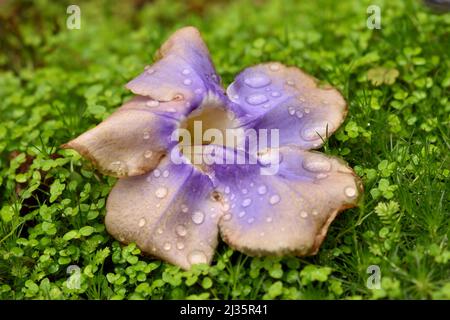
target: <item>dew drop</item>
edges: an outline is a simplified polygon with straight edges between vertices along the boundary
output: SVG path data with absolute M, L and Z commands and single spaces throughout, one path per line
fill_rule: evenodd
M 181 209 L 183 213 L 187 213 L 188 211 L 189 210 L 187 205 L 183 204 L 181 205 Z
M 192 80 L 188 78 L 184 80 L 183 83 L 184 85 L 188 85 L 187 86 L 192 84 Z
M 268 101 L 268 98 L 263 94 L 255 94 L 248 96 L 246 99 L 247 102 L 252 105 L 259 105 Z
M 184 249 L 185 246 L 183 242 L 177 242 L 176 245 L 177 249 L 180 250 Z
M 203 212 L 201 211 L 195 211 L 192 215 L 192 220 L 195 224 L 199 224 L 203 223 L 205 216 Z
M 356 189 L 352 187 L 346 187 L 344 190 L 345 195 L 348 197 L 352 198 L 356 196 Z
M 273 91 L 271 94 L 272 97 L 280 97 L 281 95 L 281 93 L 277 91 Z
M 228 221 L 231 219 L 232 215 L 228 213 L 223 216 L 223 220 Z
M 286 84 L 290 86 L 294 86 L 295 84 L 293 80 L 288 80 L 287 79 Z
M 320 139 L 320 137 L 325 138 L 326 133 L 327 129 L 327 124 L 328 126 L 328 131 L 332 130 L 331 126 L 326 122 L 320 122 L 315 124 L 314 124 L 303 129 L 302 133 L 302 137 L 306 140 L 310 141 L 313 140 Z
M 146 102 L 146 106 L 151 107 L 151 108 L 159 106 L 160 102 L 159 104 L 159 101 L 155 100 L 150 100 Z
M 272 205 L 274 205 L 280 202 L 280 200 L 281 200 L 279 195 L 275 194 L 276 195 L 272 195 L 269 200 L 269 203 Z
M 165 178 L 169 177 L 170 173 L 168 170 L 164 170 L 162 174 L 163 177 Z
M 167 243 L 164 243 L 163 248 L 164 250 L 169 251 L 171 248 L 171 244 L 169 242 L 165 242 Z
M 306 211 L 302 211 L 300 214 L 301 217 L 303 218 L 307 218 L 308 217 L 308 213 Z
M 290 106 L 289 108 L 288 106 L 288 112 L 290 115 L 294 115 L 296 111 L 294 107 Z
M 198 95 L 202 94 L 203 92 L 204 91 L 200 88 L 198 88 L 193 91 Z
M 310 156 L 306 158 L 303 161 L 302 165 L 305 170 L 312 172 L 329 172 L 331 169 L 331 164 L 329 160 L 323 157 L 319 156 Z
M 262 185 L 258 187 L 258 193 L 261 195 L 265 194 L 267 191 L 267 187 L 264 185 Z
M 162 228 L 158 228 L 157 231 L 158 234 L 162 234 L 163 233 L 163 229 Z
M 192 72 L 188 69 L 186 68 L 182 70 L 182 74 L 185 75 L 191 74 L 189 73 Z
M 144 130 L 143 137 L 144 140 L 148 140 L 150 137 L 151 136 L 149 130 Z
M 307 114 L 309 114 L 311 110 L 309 109 L 311 108 L 304 108 L 304 112 Z
M 272 222 L 272 217 L 267 217 L 266 220 L 269 224 L 270 223 Z
M 151 150 L 148 150 L 144 152 L 144 157 L 148 159 L 152 157 L 153 153 Z
M 318 211 L 317 210 L 313 210 L 312 213 L 312 215 L 317 216 L 318 215 Z
M 281 67 L 277 64 L 271 64 L 269 68 L 271 71 L 278 71 L 280 68 Z
M 188 255 L 188 260 L 190 264 L 196 264 L 203 263 L 207 263 L 207 258 L 203 251 L 197 250 L 193 250 L 195 251 L 191 251 Z
M 248 193 L 248 189 L 245 188 L 240 191 L 244 194 L 247 194 Z
M 187 232 L 187 230 L 185 226 L 181 225 L 177 225 L 175 229 L 177 235 L 178 235 L 182 237 L 186 236 Z
M 150 75 L 156 72 L 155 71 L 155 70 L 149 66 L 146 66 L 145 69 L 146 73 Z
M 266 76 L 263 74 L 255 74 L 250 77 L 245 78 L 244 81 L 245 84 L 252 88 L 259 88 L 264 87 L 270 84 L 271 82 L 270 78 Z
M 296 113 L 296 117 L 300 119 L 303 117 L 303 113 L 299 110 L 297 110 Z
M 166 196 L 168 192 L 167 188 L 163 187 L 158 188 L 155 192 L 155 196 L 158 198 L 162 199 L 162 198 L 166 197 Z
M 241 211 L 238 215 L 240 219 L 241 218 L 244 217 L 246 213 L 245 211 Z
M 153 172 L 154 177 L 158 178 L 159 176 L 160 178 L 161 173 L 159 169 L 155 169 Z
M 243 207 L 247 207 L 250 206 L 251 202 L 252 204 L 252 200 L 251 198 L 247 198 L 243 200 L 242 205 Z
M 144 227 L 146 223 L 146 220 L 143 218 L 141 218 L 138 223 L 139 228 L 140 227 Z
M 250 224 L 252 224 L 253 223 L 255 219 L 252 217 L 250 218 L 246 221 Z
M 224 190 L 225 193 L 228 194 L 230 193 L 230 187 L 228 186 L 226 186 Z

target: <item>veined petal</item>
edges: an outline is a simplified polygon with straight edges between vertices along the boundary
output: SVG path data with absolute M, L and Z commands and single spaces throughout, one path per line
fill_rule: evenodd
M 97 126 L 64 145 L 62 147 L 74 149 L 86 158 L 90 160 L 98 167 L 100 171 L 106 174 L 119 177 L 140 175 L 145 173 L 157 166 L 162 156 L 177 142 L 171 141 L 171 134 L 178 125 L 178 121 L 188 110 L 184 101 L 160 102 L 144 97 L 135 97 L 121 107 L 109 117 Z
M 306 149 L 317 148 L 321 146 L 326 138 L 336 131 L 343 121 L 346 114 L 346 103 L 341 94 L 334 88 L 319 88 L 316 80 L 296 67 L 287 67 L 279 63 L 267 63 L 244 69 L 227 89 L 227 95 L 232 101 L 240 106 L 246 114 L 244 127 L 249 127 L 256 130 L 263 129 L 279 129 L 280 145 L 294 145 Z
M 158 53 L 158 61 L 148 68 L 140 75 L 125 86 L 134 93 L 139 95 L 148 96 L 160 101 L 168 101 L 176 99 L 180 100 L 184 99 L 190 102 L 193 107 L 197 106 L 208 92 L 211 91 L 216 94 L 223 96 L 223 90 L 220 86 L 220 79 L 215 70 L 209 55 L 208 49 L 203 41 L 199 32 L 195 27 L 186 27 L 177 31 L 163 44 Z
M 226 210 L 219 223 L 222 239 L 235 249 L 250 255 L 282 255 L 286 254 L 305 255 L 315 254 L 320 246 L 332 221 L 341 210 L 355 206 L 362 188 L 359 179 L 348 166 L 338 159 L 316 152 L 304 151 L 297 147 L 281 147 L 279 151 L 278 171 L 273 175 L 261 175 L 261 164 L 268 165 L 264 160 L 256 164 L 237 165 L 229 164 L 215 164 L 211 165 L 217 190 L 222 196 L 223 205 Z
M 192 265 L 198 263 L 210 263 L 217 245 L 218 237 L 218 223 L 221 213 L 219 203 L 215 200 L 211 180 L 190 164 L 174 164 L 169 157 L 165 157 L 154 171 L 142 176 L 120 179 L 111 191 L 107 203 L 107 213 L 105 222 L 108 232 L 116 238 L 125 243 L 135 242 L 142 251 L 187 269 Z

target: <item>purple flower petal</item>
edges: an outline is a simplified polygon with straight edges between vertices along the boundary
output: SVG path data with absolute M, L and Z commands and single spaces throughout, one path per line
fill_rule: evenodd
M 267 63 L 248 68 L 239 74 L 227 90 L 227 94 L 232 101 L 240 106 L 247 115 L 243 121 L 245 127 L 249 127 L 257 130 L 262 129 L 279 129 L 280 137 L 280 145 L 295 145 L 305 149 L 317 148 L 321 146 L 324 140 L 334 132 L 342 123 L 346 114 L 346 104 L 340 93 L 334 88 L 321 88 L 317 86 L 316 80 L 299 69 L 294 67 L 287 67 L 278 63 Z
M 160 102 L 143 97 L 135 97 L 121 107 L 103 122 L 62 146 L 64 147 L 74 149 L 86 158 L 92 161 L 102 173 L 118 177 L 141 175 L 157 166 L 161 158 L 176 142 L 171 141 L 171 134 L 178 125 L 178 119 L 188 112 L 184 101 Z
M 120 179 L 114 187 L 109 196 L 107 203 L 107 213 L 105 222 L 108 232 L 116 238 L 125 243 L 135 242 L 145 252 L 188 270 L 192 264 L 201 263 L 210 263 L 217 245 L 218 227 L 218 220 L 221 214 L 219 203 L 215 200 L 211 181 L 206 175 L 202 174 L 190 164 L 174 165 L 167 156 L 154 171 L 142 176 Z
M 163 44 L 158 53 L 159 60 L 151 66 L 147 67 L 143 73 L 128 83 L 126 87 L 136 94 L 144 96 L 148 96 L 156 100 L 162 101 L 179 100 L 183 99 L 191 103 L 192 107 L 196 107 L 203 99 L 206 94 L 210 91 L 220 96 L 224 95 L 223 90 L 220 85 L 220 79 L 215 70 L 211 61 L 208 50 L 200 35 L 199 31 L 193 27 L 185 27 L 176 32 Z
M 279 169 L 276 175 L 261 175 L 261 163 L 241 165 L 213 164 L 210 169 L 214 174 L 214 181 L 216 189 L 222 196 L 224 214 L 219 223 L 222 239 L 234 248 L 249 255 L 281 255 L 285 254 L 308 255 L 316 253 L 326 234 L 329 226 L 339 212 L 345 209 L 356 205 L 361 189 L 360 181 L 350 168 L 340 160 L 317 152 L 304 151 L 297 147 L 282 147 L 279 151 Z

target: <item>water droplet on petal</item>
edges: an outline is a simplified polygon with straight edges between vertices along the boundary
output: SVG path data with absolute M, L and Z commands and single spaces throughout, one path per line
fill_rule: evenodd
M 162 234 L 163 233 L 163 229 L 162 228 L 158 228 L 157 231 L 158 234 Z
M 268 223 L 272 222 L 272 217 L 267 217 L 266 220 Z
M 352 198 L 356 196 L 356 189 L 352 187 L 346 187 L 344 190 L 345 195 L 348 197 Z
M 182 74 L 185 75 L 186 75 L 190 74 L 190 70 L 186 68 L 182 70 Z
M 202 94 L 203 92 L 204 91 L 200 88 L 198 88 L 193 91 L 198 95 Z
M 258 105 L 264 103 L 268 101 L 268 98 L 263 94 L 255 94 L 248 96 L 246 99 L 247 102 L 252 105 Z
M 252 217 L 250 218 L 246 221 L 250 224 L 252 224 L 253 223 L 255 219 Z
M 143 69 L 145 69 L 146 73 L 150 75 L 154 73 L 155 71 L 154 69 L 149 66 L 147 66 Z
M 252 200 L 251 198 L 247 198 L 243 200 L 242 205 L 243 207 L 247 207 L 250 206 L 251 202 L 252 204 Z
M 162 176 L 165 178 L 169 177 L 170 174 L 168 170 L 164 170 Z
M 278 71 L 280 68 L 281 67 L 277 64 L 271 64 L 269 67 L 270 70 L 273 71 Z
M 277 91 L 273 91 L 271 94 L 272 97 L 280 97 L 281 95 L 281 93 Z
M 161 173 L 159 169 L 155 169 L 153 172 L 153 174 L 156 178 L 160 177 Z
M 146 223 L 146 220 L 143 218 L 141 218 L 138 223 L 139 228 L 140 227 L 144 227 Z
M 245 216 L 246 212 L 244 211 L 242 211 L 238 214 L 239 218 L 243 218 L 241 217 Z
M 230 187 L 228 186 L 226 186 L 224 190 L 225 193 L 228 194 L 230 193 Z
M 332 131 L 332 129 L 331 125 L 326 122 L 319 122 L 306 127 L 302 130 L 302 136 L 304 139 L 309 141 L 327 137 L 326 136 L 327 128 L 327 124 L 328 126 L 328 132 Z
M 144 140 L 148 140 L 149 139 L 151 135 L 149 130 L 144 130 L 143 137 Z
M 312 213 L 312 215 L 317 216 L 318 215 L 318 211 L 317 210 L 313 210 Z
M 155 196 L 158 198 L 162 199 L 162 198 L 166 197 L 166 196 L 168 192 L 167 188 L 163 187 L 158 188 L 155 192 Z
M 195 211 L 192 215 L 192 220 L 195 224 L 199 224 L 203 223 L 205 216 L 203 212 L 201 211 Z
M 192 84 L 192 80 L 188 78 L 184 80 L 183 83 L 185 85 L 191 85 Z
M 307 114 L 309 114 L 311 110 L 309 109 L 311 108 L 304 108 L 304 112 Z
M 286 84 L 290 86 L 294 86 L 295 84 L 293 80 L 288 80 L 287 79 Z
M 193 250 L 195 251 L 190 252 L 187 257 L 190 264 L 196 264 L 203 263 L 207 263 L 207 258 L 203 251 L 197 250 Z
M 272 195 L 269 200 L 269 203 L 272 205 L 274 205 L 280 202 L 280 200 L 281 200 L 279 195 L 275 194 L 276 195 Z
M 153 153 L 151 150 L 148 150 L 144 152 L 144 157 L 148 159 L 152 157 Z
M 240 191 L 244 194 L 247 194 L 248 192 L 249 191 L 245 188 Z
M 182 237 L 186 236 L 187 232 L 187 230 L 185 226 L 181 225 L 177 225 L 175 229 L 177 235 L 178 235 Z
M 177 249 L 180 250 L 184 249 L 185 246 L 183 242 L 177 242 L 176 245 Z
M 308 217 L 308 213 L 306 211 L 302 211 L 300 214 L 301 217 L 303 218 L 307 218 Z
M 169 242 L 165 242 L 167 243 L 164 243 L 163 248 L 164 250 L 169 251 L 171 248 L 171 244 Z
M 269 85 L 271 82 L 270 78 L 263 74 L 255 74 L 253 75 L 244 79 L 244 83 L 250 87 L 255 88 L 260 88 Z
M 258 193 L 261 195 L 265 194 L 267 191 L 267 187 L 264 185 L 262 185 L 258 187 Z
M 187 205 L 183 204 L 182 203 L 181 208 L 182 212 L 187 213 L 188 211 L 189 210 Z
M 146 102 L 146 106 L 151 107 L 151 108 L 159 106 L 159 104 L 160 104 L 158 100 L 150 100 Z
M 303 113 L 299 110 L 297 110 L 296 113 L 297 118 L 301 119 L 303 117 Z
M 324 157 L 316 155 L 311 155 L 313 156 L 306 157 L 303 161 L 302 165 L 305 170 L 312 172 L 327 172 L 331 170 L 331 164 L 329 160 Z
M 294 107 L 290 106 L 288 108 L 288 112 L 290 115 L 294 115 L 296 111 Z

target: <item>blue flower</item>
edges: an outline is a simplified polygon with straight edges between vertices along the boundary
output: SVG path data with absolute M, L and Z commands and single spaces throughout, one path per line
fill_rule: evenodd
M 316 80 L 299 69 L 274 62 L 262 64 L 245 69 L 225 91 L 211 61 L 208 50 L 196 28 L 188 27 L 179 30 L 166 41 L 158 52 L 159 60 L 126 85 L 136 96 L 122 106 L 106 120 L 63 146 L 74 149 L 93 162 L 102 172 L 119 178 L 107 201 L 106 225 L 108 232 L 120 241 L 126 243 L 135 242 L 143 251 L 186 269 L 197 263 L 210 263 L 218 243 L 218 235 L 233 248 L 250 255 L 311 255 L 317 252 L 331 223 L 341 210 L 355 206 L 362 189 L 360 180 L 342 160 L 309 150 L 321 147 L 325 139 L 341 125 L 347 112 L 346 102 L 338 91 L 330 87 L 318 87 Z M 210 138 L 208 142 L 187 138 L 181 143 L 173 134 L 182 129 L 193 134 L 199 122 L 203 138 L 207 130 L 213 129 L 225 136 L 230 132 L 238 133 L 238 140 L 245 141 L 242 148 L 237 144 Z M 249 148 L 250 138 L 248 131 L 270 133 L 270 144 L 258 138 L 255 148 Z M 194 157 L 199 153 L 214 161 L 196 162 Z M 236 159 L 243 154 L 245 162 L 228 161 L 229 158 Z M 275 167 L 275 171 L 264 174 L 262 168 Z

